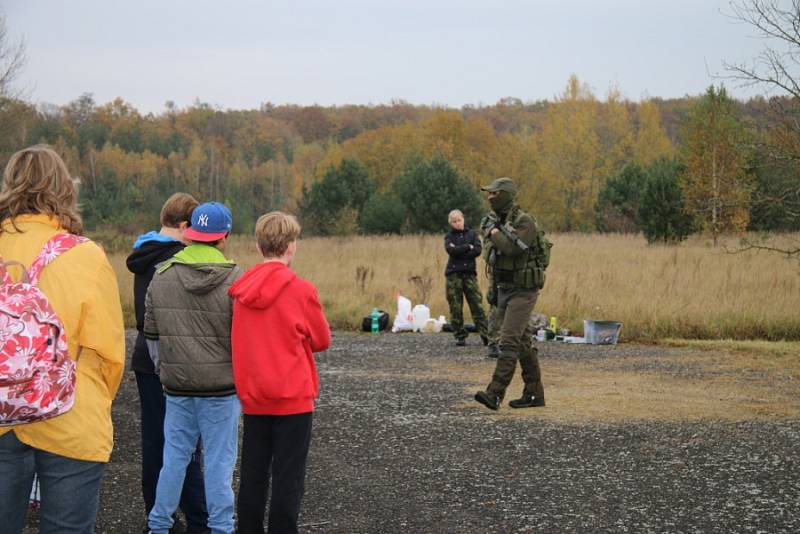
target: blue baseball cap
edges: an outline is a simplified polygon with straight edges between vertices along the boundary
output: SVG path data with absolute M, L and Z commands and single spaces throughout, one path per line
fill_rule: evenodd
M 230 210 L 225 206 L 218 202 L 209 202 L 197 206 L 192 213 L 191 220 L 191 225 L 184 233 L 185 238 L 193 241 L 206 242 L 212 242 L 221 239 L 230 233 L 232 226 L 232 216 Z

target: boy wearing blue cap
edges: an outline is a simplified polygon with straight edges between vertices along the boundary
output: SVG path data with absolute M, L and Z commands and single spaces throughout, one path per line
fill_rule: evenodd
M 194 197 L 186 193 L 179 192 L 172 195 L 164 204 L 160 213 L 161 231 L 151 231 L 138 237 L 126 261 L 128 269 L 134 274 L 134 307 L 138 332 L 131 359 L 131 368 L 135 374 L 140 401 L 141 461 L 141 484 L 146 518 L 154 506 L 158 477 L 162 466 L 164 438 L 163 430 L 166 407 L 166 398 L 150 357 L 143 332 L 146 291 L 155 273 L 156 267 L 182 250 L 186 244 L 183 234 L 190 225 L 192 212 L 200 204 Z M 201 448 L 198 443 L 197 452 L 188 466 L 179 507 L 185 516 L 187 534 L 203 534 L 207 532 L 207 512 L 201 460 Z
M 146 308 L 143 332 L 167 398 L 164 432 L 164 459 L 157 486 L 155 503 L 148 518 L 148 527 L 156 534 L 166 534 L 173 525 L 173 514 L 178 506 L 187 466 L 195 450 L 198 438 L 202 438 L 204 449 L 204 474 L 209 527 L 213 533 L 233 533 L 234 494 L 231 483 L 238 445 L 237 432 L 241 409 L 233 381 L 230 338 L 232 304 L 227 292 L 232 283 L 241 275 L 242 270 L 222 254 L 233 223 L 229 209 L 216 201 L 198 205 L 192 213 L 191 226 L 183 232 L 188 246 L 157 267 L 145 299 Z

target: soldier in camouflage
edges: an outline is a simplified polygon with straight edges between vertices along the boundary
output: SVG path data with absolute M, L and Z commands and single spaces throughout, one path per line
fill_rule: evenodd
M 530 316 L 544 282 L 544 271 L 539 265 L 535 252 L 539 232 L 534 218 L 523 211 L 515 201 L 517 187 L 510 178 L 498 178 L 489 185 L 484 187 L 496 221 L 487 234 L 494 250 L 489 261 L 493 282 L 497 289 L 497 315 L 501 325 L 500 342 L 500 353 L 491 382 L 486 389 L 475 394 L 475 400 L 490 409 L 497 410 L 514 375 L 517 361 L 521 364 L 524 386 L 522 396 L 508 403 L 512 408 L 545 407 L 545 401 L 537 350 L 533 344 L 533 333 L 529 324 Z
M 467 332 L 464 326 L 463 311 L 463 300 L 466 299 L 478 332 L 485 344 L 489 341 L 486 337 L 487 323 L 485 313 L 482 306 L 482 295 L 478 284 L 475 260 L 481 253 L 481 243 L 479 237 L 472 229 L 465 227 L 464 217 L 460 210 L 453 210 L 447 217 L 452 228 L 446 235 L 444 239 L 445 249 L 449 257 L 445 272 L 446 278 L 446 295 L 450 310 L 450 321 L 456 341 L 456 345 L 462 346 L 466 345 Z

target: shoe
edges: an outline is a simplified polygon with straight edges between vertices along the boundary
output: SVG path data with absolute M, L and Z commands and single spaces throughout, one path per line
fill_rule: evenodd
M 488 346 L 488 350 L 487 357 L 492 359 L 496 359 L 499 358 L 500 352 L 499 348 L 496 344 L 492 344 Z
M 459 338 L 458 340 L 457 338 L 455 345 L 458 346 L 466 346 L 466 342 L 465 338 Z
M 509 401 L 509 406 L 513 408 L 520 408 L 541 407 L 545 407 L 545 401 L 544 397 L 535 397 L 531 395 L 527 394 L 523 394 L 521 398 Z
M 489 338 L 485 335 L 480 335 L 480 337 L 482 341 L 484 346 L 490 345 L 489 344 Z
M 500 398 L 498 396 L 489 394 L 484 391 L 479 391 L 474 395 L 475 400 L 490 409 L 496 411 L 499 409 L 500 402 Z

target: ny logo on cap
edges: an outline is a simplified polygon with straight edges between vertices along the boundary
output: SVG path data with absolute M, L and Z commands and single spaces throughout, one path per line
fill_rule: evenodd
M 198 224 L 205 227 L 208 226 L 208 215 L 206 214 L 200 214 L 198 218 Z

